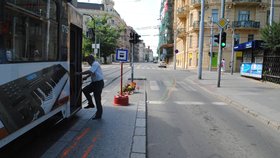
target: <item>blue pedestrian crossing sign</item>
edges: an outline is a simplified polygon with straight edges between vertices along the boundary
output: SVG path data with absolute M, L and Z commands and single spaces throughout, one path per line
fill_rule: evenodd
M 116 61 L 128 61 L 128 50 L 124 49 L 117 49 L 116 54 Z

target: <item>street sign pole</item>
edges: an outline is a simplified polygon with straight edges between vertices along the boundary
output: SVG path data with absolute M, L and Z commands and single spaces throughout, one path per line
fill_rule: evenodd
M 222 0 L 221 3 L 221 18 L 218 24 L 223 25 L 223 27 L 222 27 L 220 28 L 219 43 L 220 43 L 219 46 L 218 62 L 218 76 L 217 87 L 220 87 L 221 73 L 221 67 L 222 51 L 221 41 L 223 29 L 224 26 L 225 27 L 226 24 L 224 20 L 224 16 L 225 4 L 225 0 Z
M 200 22 L 199 37 L 199 54 L 198 69 L 198 79 L 202 79 L 202 65 L 203 55 L 204 35 L 204 16 L 205 12 L 204 14 L 205 8 L 204 10 L 205 6 L 204 8 L 205 3 L 204 5 L 204 0 L 201 0 L 201 13 Z
M 212 64 L 213 50 L 213 17 L 211 17 L 211 31 L 210 46 L 210 60 L 209 64 L 210 62 L 209 67 L 209 71 L 212 71 Z

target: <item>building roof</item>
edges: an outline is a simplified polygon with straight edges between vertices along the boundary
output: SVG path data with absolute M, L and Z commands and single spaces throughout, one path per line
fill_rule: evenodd
M 78 2 L 77 4 L 77 8 L 82 9 L 88 9 L 99 10 L 103 10 L 104 12 L 104 4 L 90 3 Z

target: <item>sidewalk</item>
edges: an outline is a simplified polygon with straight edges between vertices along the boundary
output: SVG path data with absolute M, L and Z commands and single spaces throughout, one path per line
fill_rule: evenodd
M 91 120 L 92 115 L 95 113 L 96 109 L 83 109 L 75 115 L 80 119 L 59 139 L 41 158 L 51 158 L 56 157 L 65 158 L 88 157 L 125 158 L 146 158 L 146 99 L 145 80 L 135 80 L 140 89 L 135 91 L 135 93 L 129 96 L 129 106 L 115 106 L 113 103 L 114 97 L 119 90 L 119 85 L 105 87 L 102 94 L 103 115 L 101 120 Z
M 210 72 L 206 70 L 202 73 L 202 79 L 199 81 L 197 75 L 194 75 L 187 77 L 187 80 L 196 84 L 209 93 L 218 98 L 232 105 L 243 112 L 248 114 L 269 126 L 280 131 L 280 85 L 268 82 L 264 82 L 256 80 L 252 78 L 248 78 L 241 76 L 238 72 L 232 75 L 229 73 L 225 73 L 221 75 L 221 80 L 219 89 L 217 86 L 218 73 L 215 71 Z

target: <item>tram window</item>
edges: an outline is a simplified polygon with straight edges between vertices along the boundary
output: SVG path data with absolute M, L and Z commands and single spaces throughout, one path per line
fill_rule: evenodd
M 47 1 L 45 0 L 6 0 L 6 1 L 16 5 L 17 6 L 21 7 L 38 15 L 46 17 L 47 13 Z
M 58 23 L 54 20 L 56 16 L 56 13 L 54 13 L 55 17 L 52 19 L 51 17 L 49 28 L 48 27 L 48 21 L 36 17 L 22 11 L 16 10 L 12 10 L 4 7 L 4 12 L 5 16 L 0 19 L 0 64 L 6 63 L 21 62 L 46 61 L 53 61 L 58 60 Z M 56 12 L 56 8 L 54 6 L 52 10 Z
M 50 19 L 55 20 L 57 20 L 57 4 L 53 1 L 51 1 L 50 6 Z
M 57 54 L 57 46 L 58 44 L 56 39 L 58 38 L 57 35 L 57 25 L 56 25 L 52 23 L 50 27 L 50 39 L 51 39 L 49 43 L 49 47 L 48 60 L 57 60 L 58 55 Z

